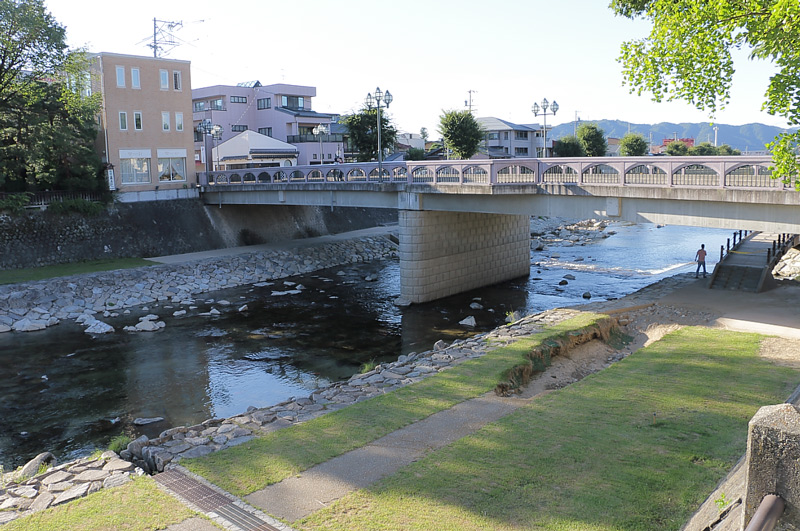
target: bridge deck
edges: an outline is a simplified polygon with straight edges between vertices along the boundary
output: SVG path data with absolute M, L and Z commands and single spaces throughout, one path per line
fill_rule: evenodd
M 760 232 L 744 240 L 740 246 L 735 251 L 731 251 L 729 255 L 724 258 L 725 265 L 756 268 L 761 269 L 765 267 L 767 262 L 767 250 L 772 248 L 772 242 L 778 239 L 778 234 Z

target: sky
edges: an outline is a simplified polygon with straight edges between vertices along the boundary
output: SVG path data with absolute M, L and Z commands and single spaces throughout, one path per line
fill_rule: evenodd
M 191 61 L 192 88 L 259 80 L 264 85 L 279 83 L 315 86 L 318 94 L 311 102 L 315 111 L 345 114 L 360 110 L 367 94 L 379 87 L 395 97 L 387 112 L 401 132 L 417 133 L 426 126 L 432 139 L 438 138 L 438 122 L 443 110 L 463 110 L 471 92 L 475 116 L 492 116 L 520 124 L 543 123 L 530 111 L 534 102 L 557 101 L 560 107 L 556 115 L 546 117 L 548 126 L 578 120 L 616 119 L 636 123 L 681 122 L 710 122 L 736 125 L 757 122 L 786 128 L 786 121 L 760 111 L 773 65 L 749 60 L 743 51 L 737 55 L 731 102 L 713 119 L 684 102 L 653 103 L 647 95 L 637 96 L 622 84 L 621 66 L 616 60 L 623 41 L 648 35 L 647 23 L 614 16 L 605 0 L 440 0 L 393 2 L 354 0 L 305 0 L 301 2 L 258 0 L 238 0 L 233 3 L 192 0 L 113 2 L 97 0 L 45 0 L 46 6 L 57 22 L 66 28 L 68 45 L 90 51 L 152 56 L 153 19 L 183 23 L 172 32 L 179 44 L 162 56 Z

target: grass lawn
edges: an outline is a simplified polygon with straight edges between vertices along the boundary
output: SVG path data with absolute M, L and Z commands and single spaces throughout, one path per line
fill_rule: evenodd
M 239 446 L 196 459 L 182 460 L 181 464 L 215 484 L 239 496 L 243 496 L 294 475 L 312 466 L 362 446 L 398 429 L 466 400 L 485 394 L 494 388 L 509 368 L 524 361 L 526 354 L 546 340 L 565 336 L 576 330 L 596 326 L 599 321 L 608 317 L 585 313 L 548 328 L 542 332 L 491 352 L 480 358 L 468 361 L 414 384 L 366 401 L 360 402 L 310 421 L 277 431 Z
M 88 273 L 120 269 L 124 269 L 155 265 L 156 263 L 139 258 L 119 258 L 121 259 L 98 260 L 48 266 L 33 268 L 6 270 L 0 271 L 0 285 L 18 283 Z
M 473 529 L 618 530 L 675 530 L 682 525 L 746 450 L 747 423 L 760 406 L 783 402 L 797 383 L 798 373 L 758 358 L 761 336 L 688 327 L 674 333 L 601 372 L 557 392 L 545 395 L 497 422 L 430 455 L 367 489 L 358 491 L 292 525 L 296 529 L 404 529 L 469 530 Z
M 185 507 L 181 503 L 158 488 L 153 480 L 147 477 L 142 477 L 120 487 L 103 489 L 84 498 L 15 520 L 2 526 L 3 531 L 116 531 L 120 530 L 131 531 L 163 529 L 170 525 L 198 515 Z

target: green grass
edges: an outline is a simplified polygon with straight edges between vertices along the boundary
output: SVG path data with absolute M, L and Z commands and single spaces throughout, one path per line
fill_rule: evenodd
M 563 390 L 546 395 L 476 433 L 430 455 L 371 487 L 354 493 L 292 525 L 297 529 L 407 529 L 468 530 L 472 529 L 617 530 L 673 530 L 681 526 L 746 450 L 747 423 L 760 406 L 783 402 L 797 382 L 797 371 L 772 365 L 758 357 L 761 336 L 689 327 L 674 333 L 622 361 Z
M 130 531 L 163 529 L 170 525 L 198 515 L 186 508 L 179 502 L 159 489 L 153 480 L 147 477 L 142 477 L 120 487 L 103 489 L 84 498 L 15 520 L 2 526 L 3 531 L 116 531 L 122 529 Z
M 200 458 L 180 461 L 190 470 L 238 496 L 243 496 L 294 475 L 312 466 L 362 446 L 398 429 L 462 402 L 491 391 L 510 367 L 525 362 L 525 355 L 545 340 L 566 336 L 576 330 L 593 327 L 607 316 L 585 313 L 553 326 L 535 335 L 491 352 L 480 358 L 468 361 L 414 384 L 291 427 L 277 431 L 239 446 Z
M 114 259 L 89 261 L 32 268 L 7 270 L 0 271 L 0 285 L 48 279 L 58 277 L 112 270 L 133 268 L 156 265 L 153 262 L 139 258 L 120 258 Z

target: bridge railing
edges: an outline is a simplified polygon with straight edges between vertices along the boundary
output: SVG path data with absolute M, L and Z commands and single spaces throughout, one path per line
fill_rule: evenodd
M 384 162 L 381 175 L 377 162 L 238 169 L 200 173 L 200 184 L 208 186 L 221 185 L 307 183 L 339 182 L 344 183 L 375 183 L 379 182 L 440 185 L 474 185 L 493 186 L 538 184 L 607 186 L 760 189 L 777 190 L 791 188 L 797 178 L 787 184 L 770 176 L 771 157 L 716 156 L 712 157 L 593 157 L 575 158 L 458 160 L 391 162 Z

